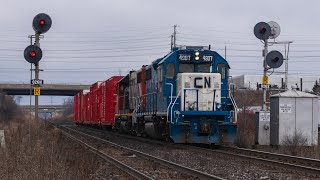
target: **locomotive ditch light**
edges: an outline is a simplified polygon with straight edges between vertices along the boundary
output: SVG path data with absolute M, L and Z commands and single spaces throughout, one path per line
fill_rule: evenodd
M 41 60 L 42 56 L 42 51 L 39 47 L 34 45 L 31 45 L 27 47 L 24 51 L 24 58 L 25 58 L 27 62 L 36 64 L 37 63 Z
M 52 20 L 51 20 L 50 16 L 44 13 L 41 13 L 39 14 L 34 17 L 32 25 L 35 32 L 39 34 L 41 34 L 45 33 L 50 29 L 52 24 Z
M 219 109 L 223 106 L 219 103 L 216 104 L 217 109 Z

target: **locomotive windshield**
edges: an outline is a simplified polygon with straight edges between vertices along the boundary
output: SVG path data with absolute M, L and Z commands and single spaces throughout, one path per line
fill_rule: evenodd
M 208 73 L 212 72 L 210 71 L 211 69 L 211 65 L 213 64 L 209 63 L 204 63 L 206 64 L 196 64 L 196 66 L 197 72 Z
M 192 64 L 179 64 L 179 72 L 182 73 L 190 72 L 194 72 L 194 65 Z
M 182 73 L 198 72 L 205 73 L 209 73 L 211 72 L 211 68 L 212 64 L 210 63 L 193 64 L 185 64 L 181 63 L 180 65 L 179 63 L 179 72 Z

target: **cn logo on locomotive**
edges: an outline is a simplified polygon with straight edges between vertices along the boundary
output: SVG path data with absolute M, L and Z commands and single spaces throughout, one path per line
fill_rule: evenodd
M 207 88 L 211 88 L 211 77 L 203 77 L 205 78 L 201 77 L 195 77 L 194 80 L 194 88 L 204 88 L 202 87 Z

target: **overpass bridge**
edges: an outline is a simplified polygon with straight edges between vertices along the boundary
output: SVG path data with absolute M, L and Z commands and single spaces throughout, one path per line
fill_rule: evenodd
M 82 90 L 91 88 L 90 87 L 90 85 L 79 85 L 61 84 L 45 84 L 41 85 L 41 95 L 56 96 L 73 96 L 75 95 Z M 33 89 L 30 84 L 0 84 L 0 92 L 4 92 L 9 95 L 30 95 L 30 88 L 32 88 L 31 91 L 32 96 L 34 94 Z
M 38 111 L 39 115 L 42 119 L 51 119 L 55 116 L 61 114 L 64 110 L 68 108 L 68 106 L 62 105 L 39 105 Z M 35 106 L 33 105 L 29 106 L 31 105 L 20 105 L 19 107 L 25 112 L 30 112 L 33 116 L 35 115 L 34 108 L 35 110 Z M 31 109 L 31 111 L 30 111 L 30 107 Z
M 68 108 L 67 106 L 63 105 L 39 105 L 38 110 L 39 108 L 39 112 L 56 112 L 60 111 L 59 112 L 64 110 Z M 20 108 L 23 110 L 29 111 L 30 109 L 30 105 L 20 105 Z M 34 110 L 34 105 L 32 105 L 31 108 L 31 110 Z

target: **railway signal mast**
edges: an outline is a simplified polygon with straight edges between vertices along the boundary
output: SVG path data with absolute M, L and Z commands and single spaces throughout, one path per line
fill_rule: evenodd
M 283 63 L 284 58 L 282 54 L 278 51 L 270 51 L 268 54 L 268 48 L 269 44 L 277 43 L 275 42 L 268 42 L 268 39 L 273 39 L 277 38 L 280 34 L 280 26 L 275 22 L 271 21 L 267 23 L 263 22 L 261 22 L 257 23 L 254 28 L 254 35 L 263 42 L 264 46 L 264 48 L 262 54 L 264 59 L 263 60 L 263 75 L 262 82 L 261 86 L 263 90 L 263 98 L 262 111 L 267 111 L 266 100 L 266 92 L 269 85 L 267 73 L 268 70 L 273 69 L 279 68 Z
M 35 118 L 38 119 L 38 106 L 39 102 L 38 101 L 38 97 L 40 94 L 40 90 L 41 84 L 37 83 L 33 84 L 32 82 L 42 82 L 43 84 L 43 80 L 39 79 L 39 73 L 40 69 L 39 66 L 39 62 L 42 58 L 42 51 L 40 47 L 40 39 L 44 37 L 40 34 L 42 34 L 46 33 L 51 27 L 52 25 L 52 21 L 49 15 L 48 15 L 44 13 L 39 13 L 41 14 L 36 15 L 33 20 L 32 25 L 35 32 L 35 35 L 31 35 L 29 36 L 31 44 L 31 45 L 27 47 L 24 51 L 24 58 L 25 58 L 27 62 L 31 63 L 31 67 L 32 67 L 32 63 L 35 67 L 35 79 L 32 79 L 31 82 L 34 87 L 35 103 Z M 34 45 L 32 41 L 34 38 L 35 40 Z M 31 78 L 32 76 L 32 68 L 31 70 Z

